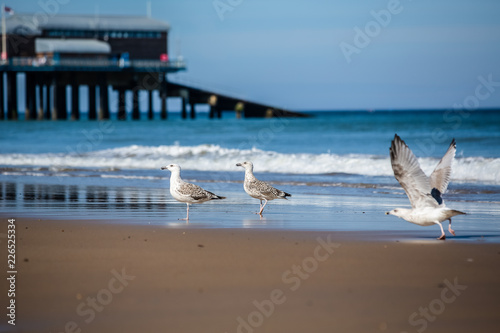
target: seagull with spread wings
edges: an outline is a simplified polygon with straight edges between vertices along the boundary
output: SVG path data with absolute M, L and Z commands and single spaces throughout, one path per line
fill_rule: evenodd
M 388 215 L 394 215 L 412 223 L 423 226 L 427 226 L 436 224 L 440 226 L 442 234 L 438 239 L 443 240 L 446 238 L 441 222 L 448 220 L 449 224 L 448 231 L 455 236 L 455 231 L 451 228 L 451 218 L 457 215 L 467 214 L 460 211 L 447 208 L 445 205 L 441 196 L 447 189 L 451 176 L 451 167 L 456 151 L 456 141 L 453 139 L 447 151 L 434 170 L 429 178 L 427 177 L 420 167 L 416 157 L 403 140 L 396 134 L 390 148 L 390 155 L 392 167 L 395 177 L 406 192 L 413 209 L 398 208 L 385 213 Z

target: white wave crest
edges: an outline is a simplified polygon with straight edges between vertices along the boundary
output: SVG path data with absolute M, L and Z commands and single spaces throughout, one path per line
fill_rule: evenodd
M 248 160 L 253 161 L 256 172 L 264 172 L 310 174 L 341 173 L 356 174 L 372 176 L 393 176 L 389 156 L 384 156 L 353 154 L 344 155 L 328 154 L 289 154 L 260 150 L 255 148 L 243 150 L 226 148 L 214 145 L 182 146 L 178 145 L 166 146 L 143 146 L 134 145 L 125 147 L 95 151 L 82 154 L 69 153 L 27 154 L 0 154 L 0 164 L 6 166 L 45 166 L 54 171 L 70 168 L 119 169 L 158 169 L 162 166 L 173 163 L 179 164 L 185 169 L 201 171 L 240 171 L 234 164 Z M 454 181 L 474 182 L 484 182 L 496 184 L 500 184 L 500 158 L 464 157 L 455 159 L 452 176 Z M 426 174 L 430 174 L 439 160 L 434 158 L 423 158 L 418 160 Z

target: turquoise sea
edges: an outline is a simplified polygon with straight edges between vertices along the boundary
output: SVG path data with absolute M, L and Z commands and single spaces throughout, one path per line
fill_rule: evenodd
M 402 137 L 418 157 L 424 171 L 429 175 L 454 137 L 457 142 L 457 156 L 453 168 L 452 181 L 444 198 L 448 206 L 471 213 L 454 219 L 456 233 L 499 235 L 500 228 L 500 111 L 449 110 L 443 111 L 309 112 L 311 118 L 253 119 L 235 119 L 233 113 L 224 113 L 222 119 L 209 120 L 206 114 L 200 113 L 195 120 L 184 120 L 172 112 L 168 120 L 112 121 L 0 121 L 0 209 L 5 216 L 20 217 L 75 219 L 102 219 L 117 223 L 160 224 L 174 227 L 180 225 L 176 218 L 185 217 L 185 204 L 176 202 L 169 194 L 169 172 L 160 170 L 160 166 L 176 163 L 182 166 L 182 177 L 228 198 L 224 201 L 192 206 L 190 225 L 205 227 L 242 227 L 341 230 L 382 230 L 413 233 L 422 232 L 437 236 L 438 228 L 415 226 L 391 216 L 385 216 L 384 211 L 397 207 L 409 207 L 409 201 L 393 176 L 389 158 L 389 145 L 395 133 Z M 234 165 L 245 160 L 254 161 L 256 176 L 293 195 L 291 199 L 270 202 L 265 212 L 265 221 L 253 213 L 258 210 L 258 201 L 246 195 L 242 188 L 243 170 Z

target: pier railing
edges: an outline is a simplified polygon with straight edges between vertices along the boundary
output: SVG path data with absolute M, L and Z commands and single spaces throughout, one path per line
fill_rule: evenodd
M 159 60 L 136 60 L 114 59 L 69 58 L 65 59 L 56 59 L 48 57 L 12 57 L 8 63 L 3 65 L 13 70 L 41 71 L 64 70 L 70 69 L 89 70 L 111 70 L 116 71 L 125 70 L 148 71 L 150 70 L 162 72 L 185 70 L 187 64 L 182 60 L 161 61 Z

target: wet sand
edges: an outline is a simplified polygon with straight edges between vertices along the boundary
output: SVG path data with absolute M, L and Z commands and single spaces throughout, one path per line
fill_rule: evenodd
M 240 229 L 225 229 L 167 228 L 156 225 L 143 226 L 120 224 L 108 224 L 103 221 L 64 221 L 20 219 L 16 221 L 17 250 L 16 303 L 16 326 L 7 325 L 4 314 L 0 328 L 20 332 L 330 332 L 469 332 L 473 331 L 496 332 L 500 324 L 498 309 L 500 305 L 500 245 L 481 242 L 464 243 L 435 240 L 431 238 L 406 240 L 397 236 L 373 237 L 377 232 L 335 232 Z M 4 236 L 0 240 L 5 259 L 6 244 Z M 8 287 L 5 278 L 1 283 L 2 295 Z M 2 296 L 2 307 L 5 312 L 7 300 Z

